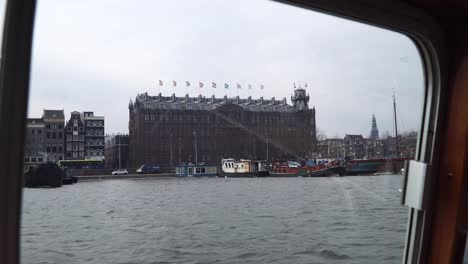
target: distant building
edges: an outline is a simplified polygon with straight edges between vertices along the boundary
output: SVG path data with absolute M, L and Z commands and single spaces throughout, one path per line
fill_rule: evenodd
M 399 144 L 400 157 L 415 157 L 416 155 L 417 143 L 419 134 L 415 131 L 410 131 L 412 132 L 405 133 L 401 135 L 401 140 Z
M 345 149 L 344 140 L 340 138 L 334 138 L 332 139 L 327 139 L 317 142 L 317 150 L 319 155 L 318 158 L 344 158 L 345 156 Z
M 85 160 L 85 128 L 83 120 L 82 121 L 80 112 L 73 111 L 70 118 L 67 122 L 65 129 L 65 136 L 66 134 L 65 143 L 66 148 L 65 155 L 65 160 Z
M 26 134 L 25 141 L 24 158 L 25 166 L 27 167 L 33 165 L 33 166 L 44 162 L 45 147 L 44 142 L 44 122 L 42 118 L 28 118 L 26 125 Z
M 395 137 L 390 137 L 378 139 L 376 140 L 363 138 L 362 135 L 347 135 L 342 139 L 326 139 L 318 142 L 317 147 L 320 158 L 341 158 L 346 156 L 349 159 L 371 159 L 394 158 L 398 157 L 403 158 L 411 158 L 415 157 L 418 133 L 413 131 L 398 136 L 399 156 L 396 152 L 396 142 Z
M 385 154 L 389 157 L 396 157 L 405 158 L 407 157 L 414 158 L 416 153 L 416 148 L 418 137 L 418 133 L 414 131 L 412 132 L 406 133 L 398 136 L 398 152 L 397 154 L 396 141 L 395 137 L 389 137 L 384 141 L 386 141 L 385 150 L 384 148 Z
M 26 125 L 27 130 L 25 146 L 25 162 L 27 166 L 30 163 L 36 163 L 45 162 L 46 160 L 55 162 L 66 159 L 70 160 L 91 159 L 104 160 L 104 117 L 100 116 L 94 116 L 93 112 L 85 112 L 81 113 L 76 111 L 72 112 L 70 117 L 65 127 L 65 116 L 63 110 L 44 110 L 42 118 L 29 118 Z
M 378 131 L 376 119 L 374 113 L 372 116 L 372 124 L 371 131 L 369 139 L 374 140 L 380 139 L 379 138 L 379 131 Z
M 197 97 L 176 97 L 175 94 L 166 98 L 160 94 L 156 96 L 150 96 L 146 93 L 138 95 L 129 105 L 129 146 L 130 166 L 136 167 L 146 163 L 159 164 L 163 170 L 172 168 L 181 163 L 194 162 L 203 162 L 207 164 L 219 165 L 222 158 L 278 160 L 310 157 L 314 151 L 316 141 L 315 108 L 308 108 L 309 97 L 304 89 L 299 88 L 295 90 L 291 99 L 294 105 L 288 105 L 285 98 L 281 100 L 254 99 L 250 97 L 243 99 L 237 97 L 233 98 Z
M 104 160 L 105 141 L 104 126 L 104 116 L 94 116 L 94 112 L 82 112 L 81 115 L 81 119 L 84 124 L 85 136 L 84 134 L 85 145 L 84 149 L 85 153 L 85 159 Z
M 106 136 L 105 155 L 105 167 L 111 169 L 119 169 L 119 159 L 120 161 L 120 168 L 128 168 L 128 151 L 129 135 L 122 135 L 118 134 L 116 135 L 112 135 Z
M 58 161 L 64 159 L 64 122 L 65 124 L 64 112 L 63 110 L 44 110 L 43 115 L 45 137 L 44 142 L 45 147 L 45 151 L 47 155 L 47 159 L 53 161 Z
M 344 138 L 345 150 L 345 157 L 352 159 L 363 159 L 366 155 L 366 150 L 365 145 L 366 147 L 366 142 L 362 134 L 358 135 L 356 135 L 346 134 Z

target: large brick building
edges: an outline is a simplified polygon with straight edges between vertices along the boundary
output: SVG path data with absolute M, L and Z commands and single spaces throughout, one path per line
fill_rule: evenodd
M 130 100 L 129 107 L 129 154 L 130 162 L 129 166 L 136 167 L 146 163 L 159 164 L 164 169 L 171 168 L 183 162 L 201 162 L 218 165 L 223 158 L 263 159 L 267 160 L 310 157 L 314 150 L 316 138 L 315 108 L 309 109 L 309 98 L 304 89 L 296 89 L 291 99 L 293 105 L 287 104 L 286 99 L 278 100 L 253 99 L 250 97 L 245 99 L 235 98 L 195 97 L 177 97 L 173 94 L 169 97 L 165 97 L 160 94 L 156 96 L 150 96 L 146 93 L 137 95 L 134 102 Z

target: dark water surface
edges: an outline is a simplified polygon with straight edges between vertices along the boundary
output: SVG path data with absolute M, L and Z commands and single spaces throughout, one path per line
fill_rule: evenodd
M 362 176 L 335 178 L 196 178 L 92 181 L 54 189 L 25 189 L 22 225 L 22 263 L 401 263 L 406 225 L 407 209 L 399 204 L 402 177 L 394 175 L 384 176 Z

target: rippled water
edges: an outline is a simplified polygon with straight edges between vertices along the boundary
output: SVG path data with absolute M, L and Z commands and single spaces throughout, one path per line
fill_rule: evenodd
M 193 178 L 91 181 L 55 189 L 25 189 L 22 226 L 22 263 L 293 263 L 400 263 L 404 244 L 407 210 L 399 204 L 402 176 L 370 176 L 331 178 Z

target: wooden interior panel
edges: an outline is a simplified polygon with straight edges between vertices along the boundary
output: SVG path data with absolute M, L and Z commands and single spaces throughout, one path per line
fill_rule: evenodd
M 445 116 L 441 116 L 443 123 L 441 134 L 442 138 L 441 154 L 439 162 L 439 171 L 436 177 L 436 187 L 432 226 L 429 255 L 429 263 L 462 263 L 466 238 L 465 224 L 466 218 L 466 198 L 468 182 L 466 173 L 467 169 L 468 123 L 468 49 L 467 32 L 455 30 L 459 27 L 454 24 L 455 28 L 448 29 L 448 51 L 450 55 L 449 72 L 449 80 L 446 93 L 447 97 L 444 105 L 446 106 Z

